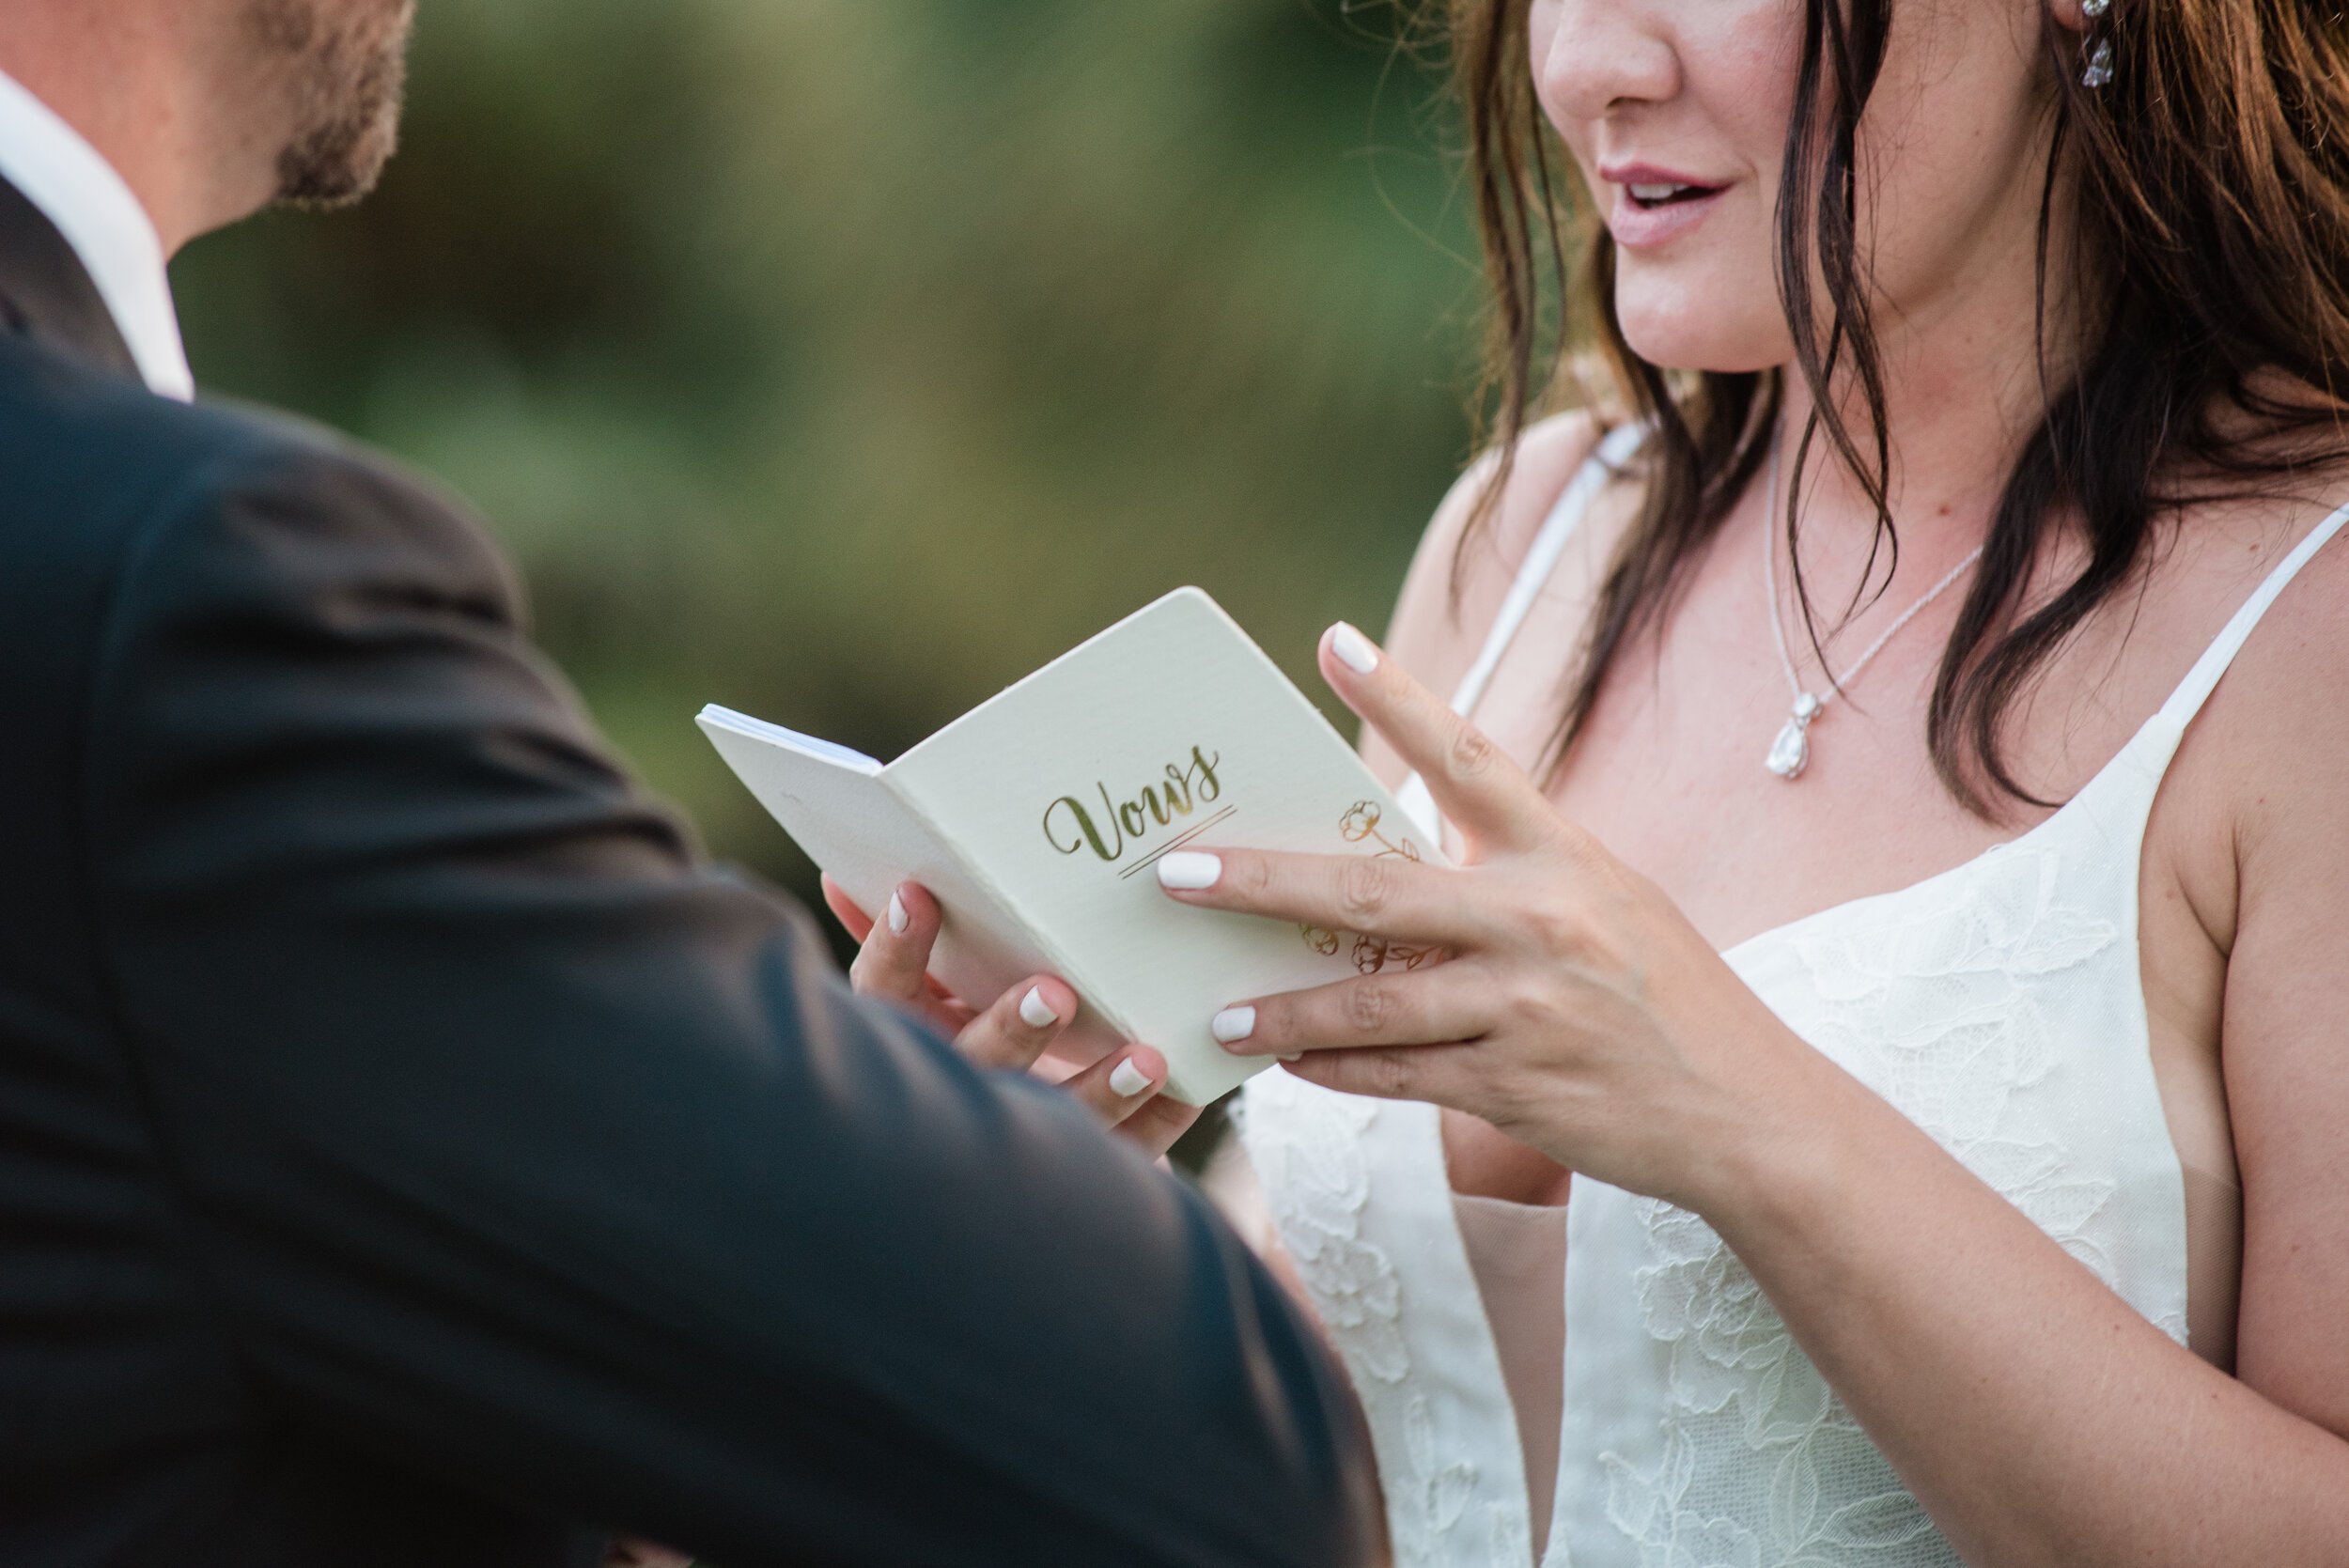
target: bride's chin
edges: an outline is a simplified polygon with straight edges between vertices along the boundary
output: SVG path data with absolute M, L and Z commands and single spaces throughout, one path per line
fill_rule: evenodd
M 1752 373 L 1785 365 L 1793 356 L 1793 347 L 1785 326 L 1782 310 L 1773 291 L 1764 311 L 1723 312 L 1717 306 L 1685 300 L 1644 302 L 1637 305 L 1618 298 L 1618 319 L 1626 343 L 1640 359 L 1663 370 L 1732 374 Z

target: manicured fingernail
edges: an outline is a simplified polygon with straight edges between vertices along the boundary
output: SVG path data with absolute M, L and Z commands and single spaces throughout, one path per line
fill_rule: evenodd
M 1340 622 L 1331 630 L 1331 649 L 1341 660 L 1358 674 L 1368 674 L 1377 667 L 1378 657 L 1377 648 L 1363 634 L 1347 623 Z
M 1255 1031 L 1256 1010 L 1253 1006 L 1234 1006 L 1219 1011 L 1211 1020 L 1211 1032 L 1220 1042 L 1229 1045 L 1248 1038 Z
M 1129 1059 L 1119 1063 L 1110 1077 L 1110 1088 L 1121 1097 L 1134 1097 L 1151 1086 L 1151 1079 Z
M 1038 987 L 1031 987 L 1019 1003 L 1019 1014 L 1022 1021 L 1032 1029 L 1043 1029 L 1058 1021 L 1059 1016 L 1046 1001 Z
M 1158 861 L 1157 873 L 1162 888 L 1182 891 L 1196 891 L 1212 887 L 1220 877 L 1222 867 L 1220 857 L 1213 854 L 1191 851 L 1175 851 L 1163 856 Z
M 902 935 L 910 925 L 910 914 L 898 894 L 893 891 L 886 911 L 887 923 L 892 933 Z

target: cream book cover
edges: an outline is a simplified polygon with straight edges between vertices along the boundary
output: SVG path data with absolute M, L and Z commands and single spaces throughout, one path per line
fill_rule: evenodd
M 880 911 L 897 880 L 914 878 L 939 897 L 945 919 L 931 970 L 957 994 L 982 1006 L 1031 973 L 1059 973 L 1083 1000 L 1062 1049 L 1087 1060 L 1128 1038 L 1159 1047 L 1170 1063 L 1169 1094 L 1206 1105 L 1268 1063 L 1231 1056 L 1210 1035 L 1207 1020 L 1226 1002 L 1426 961 L 1427 954 L 1357 935 L 1177 905 L 1160 893 L 1152 867 L 1170 849 L 1241 846 L 1442 860 L 1329 722 L 1204 591 L 1187 587 L 1169 594 L 1070 651 L 885 765 L 843 747 L 711 705 L 697 722 L 736 773 L 800 846 L 867 910 Z

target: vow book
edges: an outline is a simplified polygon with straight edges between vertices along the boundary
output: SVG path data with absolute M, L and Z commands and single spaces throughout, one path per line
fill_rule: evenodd
M 713 705 L 697 721 L 734 771 L 815 862 L 877 919 L 898 880 L 914 879 L 937 896 L 944 915 L 931 972 L 972 1006 L 985 1007 L 1014 984 L 1042 971 L 1061 975 L 1082 999 L 1061 1048 L 1089 1060 L 1130 1038 L 1159 1048 L 1169 1062 L 1168 1094 L 1205 1106 L 1269 1063 L 1230 1054 L 1210 1034 L 1209 1018 L 1226 1003 L 1426 961 L 1428 953 L 1354 933 L 1178 905 L 1158 887 L 1155 863 L 1170 850 L 1243 846 L 1441 861 L 1440 847 L 1409 820 L 1335 730 L 1205 592 L 1187 587 L 1169 594 L 1031 675 L 889 763 Z

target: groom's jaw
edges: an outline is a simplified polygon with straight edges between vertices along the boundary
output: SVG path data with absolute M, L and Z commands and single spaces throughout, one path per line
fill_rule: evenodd
M 286 108 L 286 126 L 276 162 L 276 200 L 303 206 L 332 208 L 356 201 L 371 190 L 396 147 L 405 76 L 406 47 L 414 16 L 414 0 L 246 0 L 246 24 L 263 69 Z

